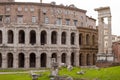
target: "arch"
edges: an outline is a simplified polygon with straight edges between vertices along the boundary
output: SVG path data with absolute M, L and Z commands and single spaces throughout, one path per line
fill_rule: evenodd
M 36 65 L 36 57 L 35 53 L 31 53 L 30 56 L 29 60 L 30 58 L 30 65 L 29 63 L 30 67 L 35 67 Z
M 7 56 L 7 60 L 8 68 L 12 68 L 13 66 L 13 58 L 14 60 L 13 55 L 12 53 L 8 53 Z
M 55 59 L 57 63 L 57 55 L 58 54 L 54 53 L 52 54 L 52 58 L 56 58 Z
M 75 33 L 71 33 L 71 45 L 74 45 L 75 43 Z
M 24 53 L 19 53 L 18 58 L 18 66 L 21 68 L 23 68 L 25 63 L 25 58 Z
M 95 45 L 95 35 L 93 35 L 92 38 L 92 44 Z
M 2 67 L 2 54 L 0 52 L 0 67 Z
M 66 53 L 63 53 L 61 56 L 61 61 L 62 63 L 66 63 Z
M 93 65 L 97 64 L 96 63 L 96 54 L 93 54 Z
M 33 30 L 31 30 L 30 33 L 30 44 L 34 45 L 36 42 L 36 32 Z
M 91 62 L 90 58 L 90 54 L 87 54 L 86 59 L 86 64 L 89 65 L 90 65 L 90 60 Z
M 86 45 L 89 45 L 89 40 L 90 38 L 88 33 L 86 36 Z
M 19 43 L 25 43 L 25 32 L 22 30 L 20 30 L 19 33 Z
M 62 32 L 61 41 L 62 44 L 66 44 L 66 32 Z
M 46 67 L 47 59 L 46 53 L 42 53 L 41 56 L 40 60 L 41 62 L 41 67 Z
M 40 36 L 41 40 L 41 45 L 43 45 L 47 43 L 47 35 L 46 31 L 42 31 L 41 34 L 41 38 Z
M 73 52 L 71 55 L 71 65 L 74 66 L 75 64 L 75 54 Z
M 51 37 L 51 43 L 53 44 L 57 44 L 57 32 L 55 31 L 53 31 Z
M 79 37 L 79 45 L 82 45 L 83 41 L 82 43 L 83 39 L 83 36 L 80 32 Z
M 79 54 L 79 66 L 83 66 L 84 64 L 83 63 L 84 59 L 84 55 L 82 54 L 83 53 Z
M 2 35 L 2 31 L 0 29 L 0 44 L 2 44 L 2 37 L 3 39 Z
M 8 43 L 13 43 L 13 41 L 14 35 L 12 30 L 8 30 Z

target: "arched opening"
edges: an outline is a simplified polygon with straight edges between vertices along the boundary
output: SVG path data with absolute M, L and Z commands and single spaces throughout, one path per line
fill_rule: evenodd
M 18 59 L 19 60 L 18 64 L 20 68 L 23 68 L 24 66 L 25 58 L 23 53 L 20 53 Z
M 46 53 L 42 53 L 41 56 L 41 61 L 40 59 L 41 63 L 41 67 L 46 67 L 46 63 L 47 59 Z
M 36 65 L 36 55 L 33 53 L 31 53 L 30 56 L 30 67 L 35 67 Z
M 75 33 L 71 33 L 71 45 L 74 45 L 75 43 Z
M 33 29 L 31 32 L 30 30 L 30 44 L 34 45 L 36 42 L 36 33 Z
M 41 34 L 41 45 L 43 45 L 47 43 L 47 35 L 46 31 L 42 31 Z
M 52 58 L 56 58 L 55 59 L 57 63 L 57 55 L 58 54 L 54 53 L 52 54 Z
M 8 68 L 12 68 L 13 66 L 13 54 L 12 53 L 8 53 L 7 56 L 7 60 Z
M 79 54 L 79 66 L 82 66 L 82 54 Z
M 0 52 L 0 69 L 2 66 L 2 54 Z
M 62 63 L 66 63 L 66 53 L 63 53 L 61 57 L 62 58 L 61 61 Z
M 22 30 L 20 30 L 19 33 L 19 43 L 23 43 L 24 45 L 25 41 L 25 32 Z
M 0 44 L 2 44 L 2 31 L 0 29 Z
M 87 59 L 86 62 L 87 65 L 90 65 L 90 60 L 91 62 L 90 58 L 90 54 L 87 54 L 86 59 Z
M 51 37 L 51 43 L 53 44 L 57 44 L 57 32 L 55 31 L 53 31 Z
M 66 44 L 66 32 L 62 32 L 62 35 L 61 40 L 62 44 Z
M 95 45 L 95 35 L 93 35 L 92 38 L 92 44 Z
M 14 35 L 12 30 L 9 30 L 8 33 L 8 43 L 13 43 L 13 41 Z
M 79 45 L 82 45 L 82 34 L 79 34 Z
M 86 45 L 89 45 L 89 40 L 90 38 L 88 34 L 86 36 Z
M 73 52 L 71 55 L 71 65 L 74 66 L 75 64 L 75 56 Z
M 93 65 L 97 64 L 96 63 L 96 56 L 97 55 L 93 54 Z

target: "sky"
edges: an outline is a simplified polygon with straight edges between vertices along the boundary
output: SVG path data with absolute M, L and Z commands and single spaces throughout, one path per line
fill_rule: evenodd
M 113 35 L 117 35 L 120 36 L 120 20 L 119 22 L 120 16 L 120 8 L 119 10 L 120 6 L 120 1 L 118 0 L 113 1 L 115 0 L 42 0 L 43 3 L 50 3 L 54 1 L 54 3 L 55 1 L 57 5 L 61 4 L 66 5 L 74 4 L 76 7 L 84 10 L 87 10 L 87 16 L 90 16 L 94 18 L 98 21 L 98 13 L 95 11 L 93 10 L 96 8 L 109 6 L 111 10 L 112 20 L 112 27 L 111 25 L 112 29 L 112 33 Z M 14 0 L 17 2 L 37 2 L 37 3 L 41 1 L 39 0 Z

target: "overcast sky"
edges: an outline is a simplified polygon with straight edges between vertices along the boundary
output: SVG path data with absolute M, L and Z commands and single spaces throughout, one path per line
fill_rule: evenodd
M 73 4 L 77 7 L 81 9 L 87 10 L 87 14 L 88 16 L 92 16 L 93 18 L 97 19 L 98 14 L 97 13 L 97 12 L 93 10 L 96 8 L 110 6 L 111 10 L 112 18 L 112 34 L 116 35 L 120 35 L 120 8 L 119 10 L 120 6 L 120 1 L 118 0 L 113 1 L 115 0 L 42 0 L 44 4 L 45 3 L 49 3 L 53 1 L 56 2 L 57 5 L 61 4 L 61 3 L 65 5 L 68 5 Z M 40 0 L 14 0 L 17 2 L 40 2 Z

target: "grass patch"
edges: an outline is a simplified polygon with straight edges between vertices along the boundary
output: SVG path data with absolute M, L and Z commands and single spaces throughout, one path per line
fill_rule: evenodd
M 120 75 L 119 77 L 120 71 L 120 66 L 116 66 L 118 67 L 103 68 L 99 69 L 88 68 L 84 68 L 74 67 L 72 71 L 67 70 L 67 68 L 61 68 L 59 71 L 59 75 L 62 76 L 70 76 L 77 79 L 84 78 L 89 80 L 93 80 L 93 79 L 97 78 L 101 80 L 120 80 Z M 20 74 L 22 73 L 18 73 L 16 74 L 0 74 L 0 80 L 31 80 L 31 75 L 28 73 L 24 73 Z M 50 80 L 49 78 L 50 72 L 47 68 L 47 71 L 43 72 L 37 72 L 37 74 L 41 74 L 40 73 L 43 75 L 37 80 Z M 85 72 L 85 74 L 81 75 L 76 73 L 79 71 L 81 71 L 81 70 Z M 8 70 L 8 72 L 11 72 L 9 71 L 13 72 L 12 70 Z M 22 71 L 20 70 L 15 70 L 19 72 L 20 71 Z M 5 71 L 6 73 L 7 71 L 7 70 Z M 23 71 L 25 71 L 25 70 L 21 70 Z

